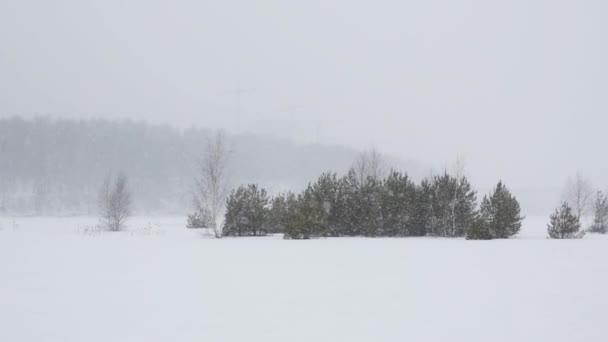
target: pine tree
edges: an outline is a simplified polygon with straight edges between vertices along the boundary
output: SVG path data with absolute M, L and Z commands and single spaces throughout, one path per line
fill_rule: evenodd
M 416 187 L 413 212 L 413 216 L 408 231 L 409 235 L 414 236 L 425 236 L 430 228 L 433 218 L 432 195 L 432 184 L 426 179 L 421 181 L 420 185 Z
M 367 181 L 358 188 L 358 202 L 357 221 L 359 224 L 359 230 L 361 235 L 375 237 L 384 235 L 382 211 L 381 203 L 384 189 L 382 185 L 382 181 L 371 177 L 368 177 Z
M 231 193 L 227 201 L 224 227 L 223 232 L 225 236 L 239 236 L 248 235 L 259 236 L 268 234 L 267 223 L 269 198 L 265 189 L 259 187 L 255 184 L 251 184 L 247 186 L 241 186 L 236 190 Z
M 340 194 L 338 204 L 340 207 L 338 222 L 339 228 L 339 235 L 344 236 L 352 236 L 361 235 L 363 231 L 360 220 L 361 216 L 359 210 L 361 206 L 360 187 L 357 176 L 357 173 L 351 168 L 344 177 L 340 179 L 339 184 Z
M 283 233 L 285 228 L 285 224 L 288 208 L 288 198 L 291 196 L 295 196 L 290 192 L 277 194 L 272 200 L 270 208 L 268 212 L 267 222 L 268 232 L 274 234 L 279 233 Z
M 451 237 L 463 236 L 466 228 L 472 224 L 476 214 L 476 193 L 472 188 L 466 177 L 455 178 L 446 172 L 442 175 L 433 177 L 430 186 L 432 215 L 430 219 L 429 229 L 429 233 L 436 236 Z
M 574 214 L 572 208 L 565 201 L 560 208 L 555 210 L 555 211 L 550 217 L 550 222 L 548 226 L 548 234 L 551 239 L 563 239 L 580 238 L 584 236 L 584 231 L 579 232 L 581 225 L 578 216 Z
M 241 236 L 246 234 L 247 230 L 247 217 L 246 219 L 247 203 L 246 195 L 247 190 L 245 186 L 241 186 L 232 191 L 227 200 L 225 217 L 223 231 L 223 236 Z
M 396 171 L 391 171 L 388 177 L 384 180 L 381 203 L 382 211 L 383 235 L 390 236 L 407 236 L 412 229 L 413 219 L 415 211 L 416 188 L 407 175 Z
M 338 220 L 340 216 L 339 210 L 340 206 L 338 205 L 340 192 L 339 189 L 339 182 L 335 173 L 328 173 L 322 173 L 315 183 L 309 185 L 306 191 L 307 192 L 312 205 L 316 205 L 322 213 L 318 226 L 314 227 L 312 234 L 316 236 L 337 236 L 339 224 Z
M 455 203 L 452 218 L 452 227 L 450 236 L 464 236 L 466 228 L 470 226 L 474 221 L 476 217 L 476 191 L 472 189 L 471 185 L 466 177 L 462 176 L 457 181 L 457 186 L 454 192 L 454 199 Z
M 305 191 L 304 193 L 299 195 L 295 203 L 289 206 L 289 210 L 285 230 L 284 239 L 309 239 L 318 236 L 317 232 L 323 223 L 324 212 L 310 191 Z
M 608 196 L 601 191 L 597 191 L 593 207 L 594 215 L 594 219 L 592 224 L 589 229 L 590 232 L 605 234 L 608 229 Z
M 475 218 L 472 223 L 468 228 L 467 227 L 465 236 L 467 240 L 489 240 L 493 238 L 492 233 L 491 235 L 488 222 L 480 217 Z
M 480 208 L 480 219 L 487 223 L 487 228 L 492 238 L 508 238 L 518 233 L 520 229 L 523 218 L 520 214 L 520 206 L 517 200 L 511 194 L 501 181 L 499 182 L 493 192 L 488 196 L 484 196 Z

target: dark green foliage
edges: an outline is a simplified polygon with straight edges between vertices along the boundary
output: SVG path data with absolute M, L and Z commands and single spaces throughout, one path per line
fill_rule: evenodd
M 431 183 L 425 179 L 416 187 L 415 198 L 413 205 L 413 215 L 409 230 L 409 235 L 414 236 L 425 236 L 430 229 L 431 224 L 433 220 L 432 195 L 432 191 L 433 191 Z
M 381 233 L 386 236 L 406 236 L 410 235 L 410 231 L 418 231 L 413 227 L 416 210 L 415 202 L 416 200 L 416 188 L 407 175 L 394 171 L 393 170 L 384 181 L 381 193 L 381 199 L 382 221 L 383 229 Z
M 339 220 L 338 227 L 340 235 L 347 236 L 354 236 L 363 234 L 359 220 L 360 216 L 358 212 L 360 205 L 359 184 L 356 173 L 353 169 L 350 169 L 346 175 L 339 180 L 339 197 L 338 201 L 339 209 Z
M 480 219 L 487 223 L 487 228 L 492 238 L 508 238 L 518 233 L 520 229 L 523 218 L 520 214 L 520 206 L 517 200 L 511 194 L 501 181 L 499 182 L 493 192 L 488 196 L 484 196 L 480 208 Z
M 465 234 L 467 240 L 489 240 L 493 238 L 492 234 L 491 234 L 489 229 L 489 225 L 487 221 L 483 219 L 478 217 L 478 218 L 474 219 L 472 223 L 466 230 L 466 236 Z
M 565 239 L 580 238 L 584 236 L 584 231 L 580 232 L 581 225 L 578 217 L 573 212 L 571 207 L 565 201 L 560 208 L 555 210 L 555 211 L 550 217 L 550 222 L 548 226 L 548 234 L 550 238 L 557 239 Z
M 382 219 L 382 209 L 381 204 L 383 191 L 382 182 L 372 177 L 368 177 L 367 181 L 362 184 L 357 195 L 357 209 L 356 214 L 358 225 L 358 231 L 360 235 L 375 237 L 384 235 Z
M 231 193 L 227 201 L 227 206 L 223 234 L 226 236 L 244 236 L 248 235 L 259 236 L 267 234 L 267 224 L 269 199 L 266 190 L 254 184 L 246 186 L 241 186 L 236 190 Z
M 339 230 L 337 235 L 354 236 L 378 236 L 383 234 L 382 213 L 381 200 L 382 202 L 382 194 L 384 190 L 382 181 L 372 177 L 368 177 L 366 181 L 362 182 L 358 179 L 355 171 L 352 169 L 339 181 L 338 192 L 338 197 L 336 203 L 338 207 L 338 212 L 336 215 L 336 228 Z
M 608 196 L 601 191 L 597 191 L 595 200 L 593 208 L 594 214 L 594 219 L 592 224 L 589 229 L 590 232 L 597 233 L 605 234 L 608 229 Z
M 340 182 L 334 173 L 323 173 L 315 182 L 309 185 L 302 195 L 299 196 L 294 208 L 290 208 L 289 221 L 286 226 L 286 238 L 299 239 L 307 239 L 313 237 L 340 236 L 341 223 L 345 216 L 343 211 L 344 207 L 341 198 Z
M 267 223 L 267 228 L 268 232 L 274 234 L 279 233 L 283 233 L 285 229 L 285 225 L 289 209 L 290 198 L 295 197 L 294 193 L 289 192 L 285 193 L 281 193 L 277 195 L 272 199 L 270 208 L 268 212 Z
M 284 232 L 285 239 L 307 239 L 321 237 L 344 236 L 417 236 L 432 235 L 450 237 L 464 236 L 466 231 L 476 223 L 476 194 L 465 177 L 456 178 L 446 173 L 421 182 L 419 186 L 415 185 L 407 175 L 393 170 L 384 180 L 369 176 L 363 182 L 352 168 L 344 177 L 339 178 L 333 173 L 324 173 L 300 194 L 296 196 L 292 194 L 281 194 L 272 199 L 272 205 L 266 211 L 266 220 L 254 230 L 250 227 L 248 216 L 240 212 L 246 212 L 246 189 L 240 188 L 232 194 L 228 202 L 229 209 L 226 215 L 226 235 L 248 235 L 269 232 Z
M 463 176 L 459 178 L 453 177 L 446 172 L 442 175 L 438 176 L 434 176 L 430 182 L 431 211 L 429 219 L 429 229 L 427 233 L 437 236 L 450 237 L 454 237 L 463 236 L 466 228 L 472 224 L 476 214 L 476 193 L 472 188 L 466 177 Z
M 308 191 L 303 194 L 299 195 L 297 200 L 290 207 L 286 224 L 284 238 L 289 239 L 309 239 L 312 237 L 318 236 L 324 225 L 324 220 L 325 214 L 318 202 L 312 195 L 310 191 Z
M 335 173 L 323 173 L 315 183 L 309 185 L 305 192 L 304 198 L 308 201 L 310 206 L 316 206 L 320 214 L 319 222 L 313 227 L 312 234 L 315 236 L 335 236 L 339 235 L 338 228 L 341 215 L 339 211 L 340 207 L 338 204 L 340 195 L 339 182 Z
M 213 221 L 212 217 L 208 210 L 204 208 L 200 208 L 196 212 L 191 215 L 188 215 L 187 222 L 187 228 L 213 228 L 215 225 Z

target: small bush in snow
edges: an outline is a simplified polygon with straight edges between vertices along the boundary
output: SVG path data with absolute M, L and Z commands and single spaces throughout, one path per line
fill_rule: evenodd
M 110 231 L 119 231 L 123 229 L 126 221 L 130 215 L 131 211 L 131 195 L 128 189 L 126 176 L 120 174 L 113 183 L 111 176 L 106 178 L 102 186 L 100 193 L 100 202 L 99 204 L 101 224 L 104 228 Z
M 555 210 L 555 212 L 551 215 L 548 227 L 548 234 L 551 239 L 564 239 L 583 238 L 585 231 L 580 231 L 581 225 L 578 216 L 574 214 L 572 208 L 565 201 L 560 208 Z
M 191 215 L 188 215 L 186 228 L 215 228 L 215 223 L 213 222 L 213 218 L 209 210 L 201 206 L 196 212 Z

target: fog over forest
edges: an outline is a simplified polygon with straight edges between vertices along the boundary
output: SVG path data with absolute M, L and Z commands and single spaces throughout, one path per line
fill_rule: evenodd
M 18 214 L 96 214 L 99 188 L 106 176 L 123 172 L 129 178 L 134 196 L 135 209 L 140 213 L 162 214 L 171 213 L 183 214 L 191 210 L 192 190 L 205 144 L 211 131 L 202 128 L 178 129 L 170 126 L 152 125 L 141 122 L 96 120 L 59 120 L 44 118 L 30 120 L 15 117 L 8 119 L 0 119 L 0 199 L 0 212 Z M 259 183 L 275 193 L 286 190 L 300 190 L 324 171 L 331 170 L 342 173 L 348 169 L 357 156 L 357 151 L 348 147 L 293 143 L 289 140 L 253 134 L 239 134 L 229 136 L 230 151 L 228 170 L 231 186 L 249 183 Z M 407 169 L 415 176 L 421 177 L 423 170 L 419 164 L 387 158 L 396 168 Z
M 46 215 L 96 214 L 99 188 L 105 177 L 122 173 L 128 176 L 133 190 L 135 210 L 141 214 L 183 214 L 192 209 L 192 190 L 205 144 L 212 130 L 201 128 L 180 129 L 167 125 L 157 125 L 127 120 L 76 120 L 41 117 L 30 119 L 14 117 L 0 120 L 0 212 L 7 214 Z M 243 133 L 229 135 L 230 154 L 228 168 L 230 188 L 240 184 L 257 183 L 267 188 L 273 194 L 288 190 L 299 191 L 323 172 L 328 171 L 344 174 L 352 165 L 361 151 L 338 145 L 308 144 L 268 135 Z M 532 214 L 544 214 L 560 199 L 561 189 L 557 186 L 553 188 L 513 187 L 526 212 Z M 436 165 L 421 161 L 405 160 L 389 155 L 383 155 L 385 167 L 407 172 L 413 179 L 419 180 L 452 168 L 455 159 Z M 480 194 L 487 192 L 484 188 L 476 187 Z

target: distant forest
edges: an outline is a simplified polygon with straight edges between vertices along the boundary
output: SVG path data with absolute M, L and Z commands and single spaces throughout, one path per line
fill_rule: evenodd
M 43 117 L 33 119 L 13 118 L 0 119 L 0 213 L 37 215 L 44 214 L 92 214 L 96 213 L 99 188 L 106 176 L 122 172 L 127 175 L 133 195 L 134 208 L 137 213 L 187 213 L 191 208 L 191 187 L 204 142 L 212 131 L 201 128 L 179 129 L 169 126 L 130 121 L 84 120 L 60 120 Z M 343 172 L 350 167 L 357 154 L 356 150 L 338 146 L 316 145 L 300 145 L 287 140 L 251 134 L 229 135 L 231 150 L 229 170 L 231 184 L 259 183 L 274 192 L 290 189 L 302 189 L 321 172 L 329 170 Z M 416 164 L 406 166 L 410 174 L 416 174 Z

